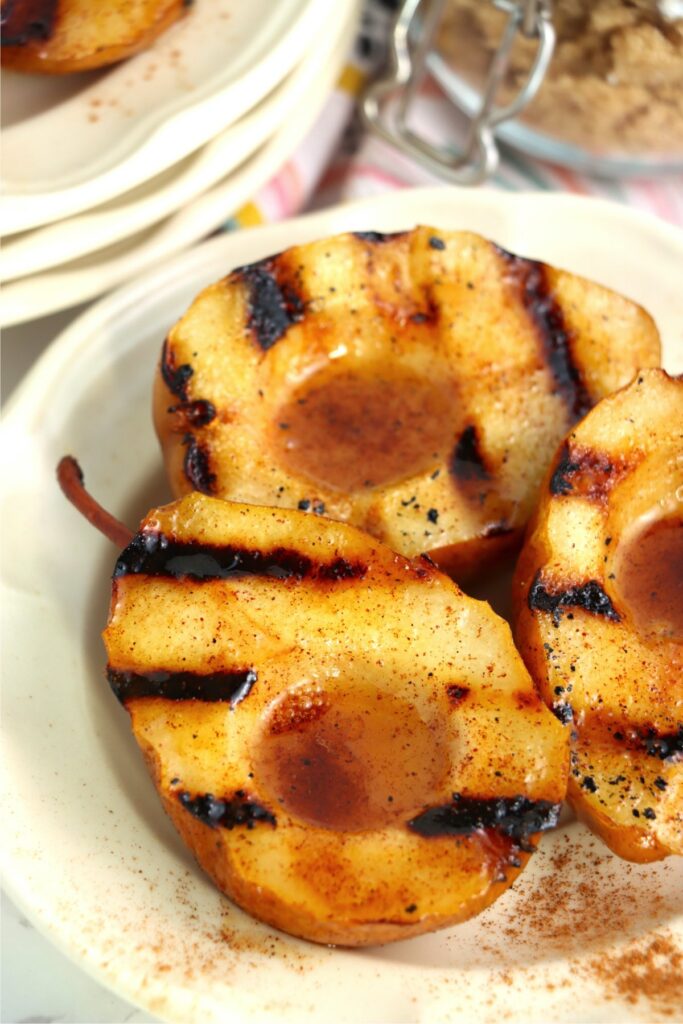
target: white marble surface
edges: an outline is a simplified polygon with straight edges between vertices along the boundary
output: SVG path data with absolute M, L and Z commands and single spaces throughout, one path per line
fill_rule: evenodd
M 155 1018 L 115 995 L 73 963 L 46 938 L 35 929 L 20 910 L 3 892 L 0 912 L 1 932 L 0 1020 L 5 1024 L 111 1024 L 154 1022 Z M 3 407 L 23 377 L 45 348 L 82 310 L 76 309 L 4 331 L 0 343 L 1 394 Z
M 123 1024 L 127 1022 L 146 1024 L 157 1019 L 113 994 L 75 965 L 34 928 L 15 905 L 2 893 L 2 958 L 0 1018 L 5 1024 L 48 1024 L 66 1022 L 70 1024 Z

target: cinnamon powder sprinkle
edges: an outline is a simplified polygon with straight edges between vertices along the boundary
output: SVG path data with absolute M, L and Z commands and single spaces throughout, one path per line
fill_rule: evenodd
M 617 952 L 593 957 L 586 966 L 587 975 L 604 987 L 607 996 L 617 997 L 631 1004 L 635 1004 L 641 999 L 647 1000 L 651 1009 L 662 1015 L 681 1018 L 683 1014 L 683 953 L 673 938 L 666 934 L 659 934 L 646 941 Z
M 547 993 L 558 1008 L 571 1007 L 571 991 L 581 991 L 590 1002 L 589 988 L 594 991 L 594 1009 L 609 1003 L 620 1006 L 638 1005 L 638 1017 L 650 1021 L 683 1021 L 683 942 L 669 929 L 669 921 L 683 910 L 683 891 L 676 886 L 676 864 L 638 865 L 620 861 L 577 823 L 556 834 L 536 852 L 530 869 L 516 880 L 512 891 L 493 908 L 484 912 L 478 921 L 477 954 L 471 963 L 491 969 L 497 985 Z M 458 932 L 454 929 L 452 949 L 461 964 L 468 951 L 458 947 Z
M 515 961 L 518 965 L 545 957 L 551 952 L 565 957 L 578 958 L 619 942 L 632 940 L 642 933 L 644 908 L 650 928 L 662 927 L 672 912 L 656 880 L 626 863 L 619 864 L 619 870 L 615 870 L 615 857 L 592 837 L 574 842 L 566 832 L 550 849 L 542 847 L 537 853 L 534 873 L 521 876 L 514 886 L 521 899 L 501 923 L 503 934 L 517 953 Z

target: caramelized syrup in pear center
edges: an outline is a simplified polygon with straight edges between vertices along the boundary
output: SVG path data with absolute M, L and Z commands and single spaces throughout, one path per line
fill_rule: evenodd
M 404 367 L 347 367 L 332 365 L 305 382 L 279 410 L 273 425 L 283 464 L 296 473 L 302 473 L 320 484 L 345 491 L 352 491 L 390 484 L 433 467 L 446 456 L 456 429 L 455 389 L 450 381 L 428 379 Z
M 670 515 L 648 523 L 625 540 L 618 556 L 617 586 L 622 598 L 638 628 L 678 638 L 683 638 L 683 518 L 679 515 Z
M 351 831 L 382 827 L 397 820 L 404 821 L 435 798 L 446 772 L 446 748 L 442 738 L 406 702 L 378 689 L 355 685 L 332 692 L 312 684 L 294 688 L 281 696 L 271 708 L 261 735 L 256 758 L 256 772 L 274 801 L 297 819 L 324 828 Z

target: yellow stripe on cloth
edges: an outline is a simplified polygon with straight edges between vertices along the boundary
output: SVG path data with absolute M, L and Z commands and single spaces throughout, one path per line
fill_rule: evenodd
M 367 75 L 357 67 L 353 65 L 347 65 L 341 73 L 338 83 L 337 88 L 348 93 L 353 96 L 358 95 L 366 83 Z
M 259 208 L 253 201 L 249 201 L 234 215 L 234 219 L 240 227 L 250 227 L 260 225 L 264 223 L 264 218 Z

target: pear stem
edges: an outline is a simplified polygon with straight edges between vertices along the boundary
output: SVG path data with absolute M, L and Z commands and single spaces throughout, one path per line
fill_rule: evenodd
M 85 486 L 83 473 L 78 462 L 74 457 L 68 455 L 61 458 L 57 467 L 57 480 L 64 495 L 86 519 L 110 540 L 120 548 L 126 547 L 131 541 L 134 535 L 126 526 L 105 509 L 90 495 Z

